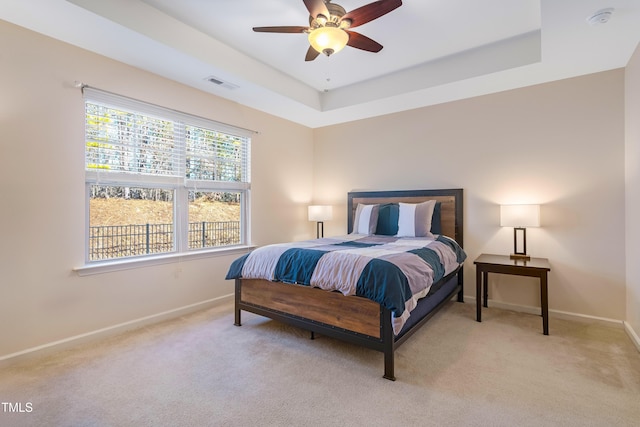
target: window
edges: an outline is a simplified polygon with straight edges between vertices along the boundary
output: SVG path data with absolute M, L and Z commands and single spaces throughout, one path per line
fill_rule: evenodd
M 247 245 L 248 201 L 250 186 L 249 167 L 250 131 L 245 130 L 90 88 L 85 86 L 85 172 L 88 226 L 86 258 L 87 262 L 170 253 L 181 253 L 216 247 Z

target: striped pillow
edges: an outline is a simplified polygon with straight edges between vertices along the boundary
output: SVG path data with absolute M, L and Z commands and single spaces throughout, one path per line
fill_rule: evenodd
M 436 200 L 430 200 L 425 202 L 416 204 L 399 203 L 399 209 L 398 230 L 397 237 L 420 237 L 431 236 L 431 226 L 434 209 L 436 204 Z
M 379 206 L 378 204 L 368 205 L 362 204 L 358 204 L 356 210 L 352 234 L 375 234 L 377 225 Z

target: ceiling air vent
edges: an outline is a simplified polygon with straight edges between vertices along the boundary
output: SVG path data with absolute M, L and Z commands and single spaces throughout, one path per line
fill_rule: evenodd
M 210 76 L 205 78 L 205 80 L 218 86 L 233 90 L 239 88 L 239 86 L 222 80 L 217 77 L 214 76 Z

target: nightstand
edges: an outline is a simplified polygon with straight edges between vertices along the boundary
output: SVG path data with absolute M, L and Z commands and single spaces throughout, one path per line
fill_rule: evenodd
M 540 283 L 541 305 L 541 312 L 543 320 L 543 334 L 548 336 L 548 273 L 551 269 L 548 259 L 544 258 L 531 258 L 530 260 L 512 259 L 506 255 L 481 254 L 474 262 L 476 269 L 476 291 L 477 321 L 481 323 L 481 300 L 484 299 L 484 307 L 488 307 L 488 286 L 487 281 L 488 277 L 488 273 L 495 273 L 534 277 L 539 278 Z

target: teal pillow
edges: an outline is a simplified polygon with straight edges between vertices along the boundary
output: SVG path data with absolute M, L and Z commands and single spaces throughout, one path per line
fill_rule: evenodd
M 441 202 L 436 202 L 432 218 L 431 231 L 432 234 L 442 234 L 441 219 Z
M 394 236 L 398 233 L 399 205 L 396 203 L 381 204 L 378 211 L 378 221 L 376 229 L 376 234 L 381 235 L 387 235 Z

